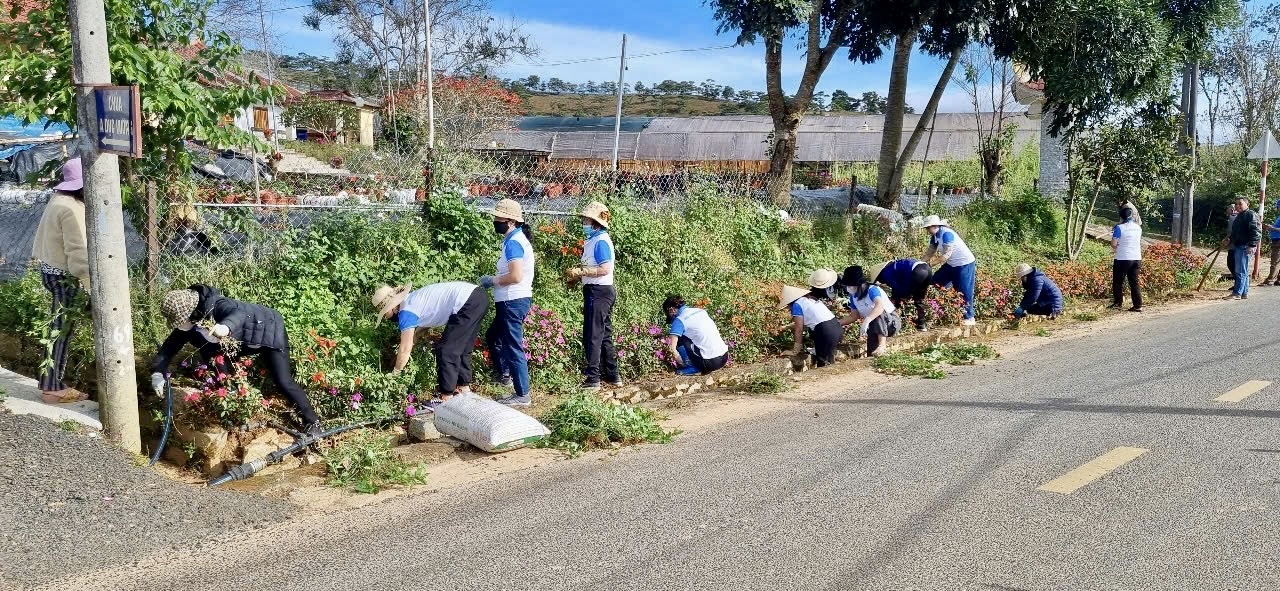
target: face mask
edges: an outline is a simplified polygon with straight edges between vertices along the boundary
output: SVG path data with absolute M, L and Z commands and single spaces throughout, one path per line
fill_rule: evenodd
M 595 229 L 593 225 L 587 224 L 582 225 L 584 235 L 589 236 L 594 233 Z
M 494 229 L 496 233 L 501 235 L 505 235 L 509 230 L 508 222 L 495 220 L 493 223 Z

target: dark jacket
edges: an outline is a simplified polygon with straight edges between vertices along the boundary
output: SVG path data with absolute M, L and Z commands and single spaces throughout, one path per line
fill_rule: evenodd
M 288 353 L 288 342 L 283 319 L 277 311 L 264 306 L 238 301 L 224 296 L 214 288 L 198 284 L 188 287 L 199 294 L 199 302 L 190 319 L 193 323 L 208 319 L 228 327 L 231 338 L 240 342 L 242 347 L 270 348 Z M 172 359 L 188 341 L 190 335 L 188 331 L 174 330 L 161 346 L 153 365 L 153 371 L 164 372 Z
M 907 258 L 893 261 L 886 265 L 875 279 L 875 282 L 883 284 L 890 288 L 892 299 L 899 300 L 907 298 L 911 293 L 911 283 L 916 260 Z
M 1230 245 L 1237 247 L 1244 246 L 1255 247 L 1260 243 L 1261 232 L 1258 215 L 1252 210 L 1246 210 L 1236 215 L 1229 230 Z
M 1030 310 L 1033 304 L 1038 304 L 1055 312 L 1061 312 L 1064 304 L 1060 288 L 1049 278 L 1038 269 L 1033 268 L 1031 272 L 1022 278 L 1022 282 L 1025 292 L 1020 307 L 1026 310 Z

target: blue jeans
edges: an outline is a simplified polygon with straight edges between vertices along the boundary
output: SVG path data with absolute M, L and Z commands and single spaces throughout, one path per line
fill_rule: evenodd
M 516 396 L 528 396 L 530 391 L 530 381 L 523 334 L 523 324 L 531 306 L 532 298 L 520 298 L 495 303 L 495 317 L 486 334 L 486 339 L 494 369 L 495 377 L 512 379 Z
M 965 304 L 965 319 L 969 320 L 975 318 L 973 302 L 976 285 L 976 262 L 958 267 L 947 264 L 942 265 L 933 275 L 933 284 L 942 288 L 953 288 L 962 294 Z
M 1234 283 L 1232 293 L 1237 296 L 1246 296 L 1249 290 L 1250 260 L 1253 248 L 1249 246 L 1232 246 L 1230 254 L 1234 265 Z

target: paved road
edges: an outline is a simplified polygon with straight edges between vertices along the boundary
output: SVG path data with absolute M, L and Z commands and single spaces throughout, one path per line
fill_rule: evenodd
M 1119 590 L 1280 589 L 1280 369 L 1280 333 L 1275 318 L 1280 288 L 1260 289 L 1250 301 L 1206 306 L 1035 348 L 939 381 L 897 380 L 879 388 L 828 393 L 823 399 L 788 402 L 777 412 L 606 458 L 564 462 L 480 486 L 405 498 L 329 518 L 322 524 L 264 533 L 278 544 L 247 552 L 235 547 L 196 551 L 204 560 L 157 561 L 128 583 L 145 589 L 618 589 Z M 1277 382 L 1235 403 L 1213 400 L 1252 379 Z M 1100 458 L 1117 460 L 1081 475 L 1076 469 Z M 125 588 L 119 581 L 106 580 L 105 588 Z

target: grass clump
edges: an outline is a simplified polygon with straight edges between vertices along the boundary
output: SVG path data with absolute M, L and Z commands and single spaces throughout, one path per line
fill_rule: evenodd
M 1052 332 L 1046 329 L 1042 328 L 1038 328 L 1035 333 L 1036 336 L 1041 337 L 1048 337 L 1052 335 Z
M 1076 312 L 1072 314 L 1072 318 L 1078 321 L 1092 322 L 1098 320 L 1099 317 L 1097 313 L 1093 312 Z
M 892 375 L 919 376 L 928 379 L 945 379 L 946 373 L 940 366 L 971 364 L 979 360 L 994 359 L 999 355 L 988 345 L 962 342 L 930 346 L 919 353 L 897 352 L 876 358 L 873 363 L 873 368 L 879 372 Z
M 390 437 L 373 432 L 363 432 L 341 443 L 325 454 L 325 461 L 330 477 L 328 484 L 366 494 L 374 494 L 391 485 L 410 486 L 427 483 L 427 473 L 424 464 L 408 464 L 393 452 Z
M 63 419 L 58 424 L 60 429 L 65 432 L 77 434 L 81 433 L 83 430 L 83 426 L 77 421 L 70 419 Z
M 627 405 L 615 405 L 604 402 L 592 394 L 579 392 L 562 401 L 542 416 L 540 420 L 552 432 L 537 445 L 563 450 L 573 456 L 588 449 L 640 443 L 668 443 L 680 432 L 676 430 L 666 431 L 658 423 L 659 417 L 649 409 Z
M 781 393 L 789 389 L 790 385 L 784 376 L 774 373 L 766 371 L 756 371 L 745 378 L 743 382 L 738 386 L 737 391 L 755 395 L 764 395 Z

